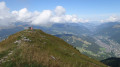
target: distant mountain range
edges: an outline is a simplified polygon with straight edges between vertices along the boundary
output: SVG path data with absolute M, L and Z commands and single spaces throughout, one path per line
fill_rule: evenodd
M 113 22 L 109 23 L 105 23 L 98 26 L 96 30 L 97 34 L 96 32 L 97 35 L 108 36 L 110 40 L 111 39 L 115 41 L 120 44 L 120 40 L 119 36 L 120 32 L 120 23 L 118 22 Z
M 33 28 L 38 29 L 40 29 L 47 33 L 48 33 L 63 39 L 63 40 L 67 42 L 73 46 L 77 49 L 82 53 L 90 57 L 98 60 L 102 60 L 110 57 L 120 57 L 120 40 L 119 36 L 120 30 L 120 23 L 118 22 L 110 22 L 108 23 L 104 23 L 100 24 L 94 23 L 59 23 L 53 24 L 53 25 L 49 27 L 39 26 L 33 26 Z M 29 27 L 29 25 L 23 25 L 20 27 L 13 28 L 9 29 L 6 29 L 6 31 L 0 31 L 2 32 L 0 33 L 4 32 L 7 33 L 3 35 L 1 34 L 1 36 L 1 37 L 10 35 L 9 33 L 13 34 L 16 30 L 16 32 L 24 29 L 24 27 Z M 7 31 L 10 31 L 8 34 Z
M 8 37 L 8 36 L 20 31 L 24 30 L 24 28 L 22 27 L 15 27 L 13 28 L 5 29 L 1 29 L 0 32 L 0 41 Z

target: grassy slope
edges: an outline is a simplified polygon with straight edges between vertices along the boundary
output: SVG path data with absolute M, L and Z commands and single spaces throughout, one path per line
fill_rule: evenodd
M 8 51 L 13 50 L 14 50 L 13 54 L 7 58 L 11 61 L 6 62 L 1 64 L 2 67 L 108 67 L 103 64 L 99 62 L 89 58 L 88 57 L 84 55 L 79 53 L 79 51 L 74 48 L 70 45 L 65 42 L 61 39 L 51 35 L 45 33 L 40 30 L 36 30 L 34 31 L 22 31 L 10 36 L 9 38 L 5 40 L 0 43 L 0 58 L 6 55 L 7 55 Z M 32 41 L 28 42 L 23 41 L 21 42 L 19 47 L 15 45 L 18 45 L 13 43 L 17 40 L 21 40 L 22 38 L 22 34 L 25 37 L 29 38 Z

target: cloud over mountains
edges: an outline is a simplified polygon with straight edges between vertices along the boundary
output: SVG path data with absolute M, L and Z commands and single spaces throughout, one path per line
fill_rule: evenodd
M 102 23 L 107 22 L 120 22 L 120 16 L 114 15 L 113 15 L 108 18 L 104 20 L 101 20 L 101 22 L 104 22 Z
M 51 10 L 44 10 L 41 12 L 37 11 L 31 12 L 26 8 L 24 8 L 18 11 L 10 11 L 10 9 L 6 6 L 5 2 L 0 2 L 0 28 L 7 27 L 15 26 L 13 25 L 18 22 L 30 24 L 35 25 L 43 25 L 57 23 L 69 23 L 67 22 L 71 23 L 86 22 L 88 22 L 88 20 L 84 20 L 80 18 L 79 18 L 75 15 L 66 15 L 66 11 L 65 8 L 64 8 L 61 6 L 57 6 L 53 11 Z
M 5 2 L 0 2 L 0 30 L 2 27 L 2 29 L 4 28 L 16 26 L 14 25 L 19 22 L 25 24 L 36 25 L 43 26 L 50 25 L 56 23 L 76 23 L 85 22 L 89 22 L 89 20 L 80 18 L 76 15 L 67 15 L 66 12 L 65 8 L 61 6 L 55 6 L 57 7 L 53 10 L 43 10 L 42 12 L 36 11 L 30 12 L 32 11 L 30 11 L 26 8 L 21 9 L 17 11 L 16 10 L 12 11 L 9 11 L 11 10 L 7 7 Z M 100 20 L 103 22 L 115 21 L 119 21 L 119 18 L 114 16 L 111 16 L 111 17 L 105 20 Z

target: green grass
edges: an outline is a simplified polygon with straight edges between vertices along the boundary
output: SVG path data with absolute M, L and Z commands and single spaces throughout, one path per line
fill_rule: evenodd
M 107 66 L 103 64 L 98 61 L 92 59 L 82 54 L 72 46 L 67 43 L 61 39 L 59 38 L 45 33 L 40 30 L 36 30 L 32 31 L 31 31 L 26 30 L 22 31 L 10 36 L 10 37 L 3 42 L 0 43 L 0 47 L 3 47 L 3 50 L 5 47 L 5 50 L 2 51 L 6 51 L 9 47 L 10 48 L 16 47 L 16 48 L 14 48 L 14 52 L 10 58 L 9 58 L 11 61 L 1 64 L 2 67 L 105 67 Z M 19 40 L 21 39 L 21 35 L 23 35 L 31 40 L 31 42 L 26 42 L 22 41 L 20 46 L 18 47 L 17 48 L 13 43 L 14 41 Z M 10 44 L 11 42 L 11 46 Z M 13 47 L 12 45 L 13 44 Z
M 105 48 L 100 48 L 101 51 L 105 51 L 107 49 Z

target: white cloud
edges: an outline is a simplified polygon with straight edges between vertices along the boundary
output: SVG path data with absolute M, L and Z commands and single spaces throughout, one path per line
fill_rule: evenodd
M 57 6 L 55 10 L 55 14 L 58 16 L 64 15 L 66 11 L 65 8 L 64 8 L 61 6 Z
M 61 6 L 57 6 L 53 11 L 51 10 L 44 10 L 41 12 L 37 11 L 31 12 L 26 8 L 20 9 L 22 10 L 14 11 L 10 11 L 8 7 L 6 6 L 5 2 L 0 2 L 0 29 L 7 28 L 15 26 L 15 23 L 19 22 L 27 24 L 38 25 L 42 25 L 40 26 L 45 25 L 43 26 L 48 25 L 50 25 L 56 23 L 76 23 L 85 22 L 89 22 L 89 20 L 87 19 L 80 18 L 76 15 L 67 15 L 66 12 L 65 8 Z M 120 16 L 113 15 L 109 17 L 109 18 L 101 20 L 101 22 L 120 22 Z
M 7 28 L 13 26 L 14 26 L 15 19 L 14 18 L 16 17 L 9 12 L 9 8 L 6 7 L 5 2 L 0 2 L 0 29 L 3 28 Z
M 11 13 L 8 7 L 7 8 L 5 2 L 0 2 L 0 28 L 6 27 L 10 27 L 15 25 L 15 23 L 19 22 L 27 24 L 38 25 L 47 25 L 57 23 L 75 23 L 84 22 L 88 22 L 88 20 L 86 20 L 79 18 L 75 15 L 66 15 L 65 12 L 66 12 L 65 8 L 64 8 L 61 6 L 57 6 L 53 11 L 49 10 L 44 10 L 41 12 L 37 11 L 31 12 L 26 8 L 24 8 L 18 11 L 11 11 Z
M 39 25 L 45 24 L 49 23 L 52 16 L 52 11 L 48 10 L 45 10 L 42 12 L 37 16 L 36 15 L 32 21 L 32 24 Z
M 105 22 L 120 22 L 120 17 L 115 15 L 113 15 L 108 18 L 100 21 L 104 23 Z
M 63 17 L 57 16 L 55 16 L 51 18 L 50 21 L 52 22 L 59 23 L 63 23 L 64 21 Z
M 12 11 L 12 14 L 16 16 L 16 18 L 15 19 L 20 22 L 30 22 L 32 17 L 32 13 L 27 10 L 27 8 L 24 8 L 18 11 Z

